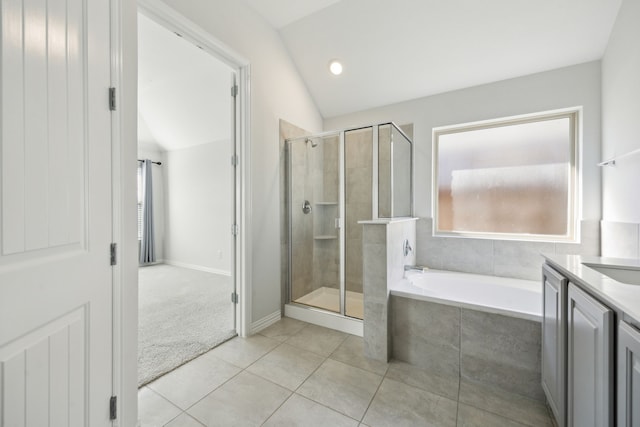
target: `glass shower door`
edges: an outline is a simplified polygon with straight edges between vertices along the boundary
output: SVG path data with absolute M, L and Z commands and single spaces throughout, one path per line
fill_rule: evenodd
M 288 142 L 289 188 L 289 264 L 290 300 L 296 303 L 340 313 L 340 218 L 339 134 L 325 136 L 296 139 Z
M 362 226 L 359 221 L 372 219 L 373 148 L 374 127 L 345 131 L 344 136 L 345 206 L 346 221 L 345 226 L 345 315 L 350 317 L 363 319 L 363 265 Z

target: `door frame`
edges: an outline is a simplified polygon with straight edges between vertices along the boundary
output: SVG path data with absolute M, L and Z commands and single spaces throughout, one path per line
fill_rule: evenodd
M 234 151 L 240 160 L 235 170 L 235 186 L 234 190 L 235 216 L 232 220 L 244 232 L 238 233 L 234 247 L 235 248 L 233 267 L 234 288 L 240 298 L 235 311 L 235 319 L 236 331 L 240 336 L 246 336 L 250 331 L 251 320 L 249 316 L 250 312 L 247 299 L 250 292 L 246 292 L 248 265 L 246 255 L 250 253 L 247 249 L 249 242 L 247 230 L 248 214 L 247 209 L 249 205 L 246 198 L 249 180 L 249 156 L 248 143 L 249 128 L 248 123 L 249 107 L 249 76 L 250 66 L 248 61 L 212 36 L 199 26 L 159 0 L 137 0 L 138 11 L 170 31 L 180 34 L 180 36 L 229 66 L 235 74 L 239 92 L 236 98 L 235 127 L 232 134 L 235 138 Z
M 243 338 L 250 333 L 251 321 L 251 191 L 250 126 L 250 61 L 160 0 L 138 0 L 130 3 L 123 0 L 112 0 L 112 34 L 111 38 L 112 74 L 112 87 L 116 88 L 116 109 L 112 117 L 112 141 L 113 241 L 120 245 L 113 277 L 113 395 L 119 396 L 118 417 L 114 425 L 137 425 L 137 268 L 137 246 L 130 237 L 135 234 L 134 205 L 132 201 L 136 194 L 134 168 L 128 168 L 137 160 L 136 145 L 131 143 L 131 138 L 135 138 L 137 103 L 137 24 L 130 21 L 137 20 L 137 13 L 141 12 L 162 26 L 177 33 L 231 67 L 237 78 L 238 92 L 236 99 L 235 148 L 239 161 L 235 169 L 235 222 L 239 231 L 236 237 L 234 270 L 235 288 L 238 295 L 238 304 L 235 311 L 236 332 Z M 130 45 L 136 39 L 135 46 Z

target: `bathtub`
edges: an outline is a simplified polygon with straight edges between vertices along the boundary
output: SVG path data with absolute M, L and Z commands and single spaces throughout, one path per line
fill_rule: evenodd
M 427 270 L 423 271 L 407 271 L 403 280 L 389 286 L 392 295 L 438 303 L 515 317 L 540 322 L 542 318 L 542 287 L 541 282 L 483 275 L 436 270 Z

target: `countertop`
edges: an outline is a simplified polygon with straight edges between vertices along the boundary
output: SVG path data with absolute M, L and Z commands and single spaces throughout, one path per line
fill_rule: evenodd
M 640 270 L 640 259 L 626 259 L 571 255 L 543 255 L 547 262 L 570 280 L 590 293 L 619 314 L 624 314 L 640 324 L 640 285 L 621 283 L 583 264 L 600 265 L 604 267 L 614 267 Z

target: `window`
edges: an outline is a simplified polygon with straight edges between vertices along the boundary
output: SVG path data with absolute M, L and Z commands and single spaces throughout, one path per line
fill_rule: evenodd
M 494 120 L 486 122 L 437 128 L 433 130 L 433 156 L 434 186 L 433 190 L 434 234 L 501 239 L 562 241 L 576 241 L 578 164 L 577 163 L 579 109 L 574 109 Z

